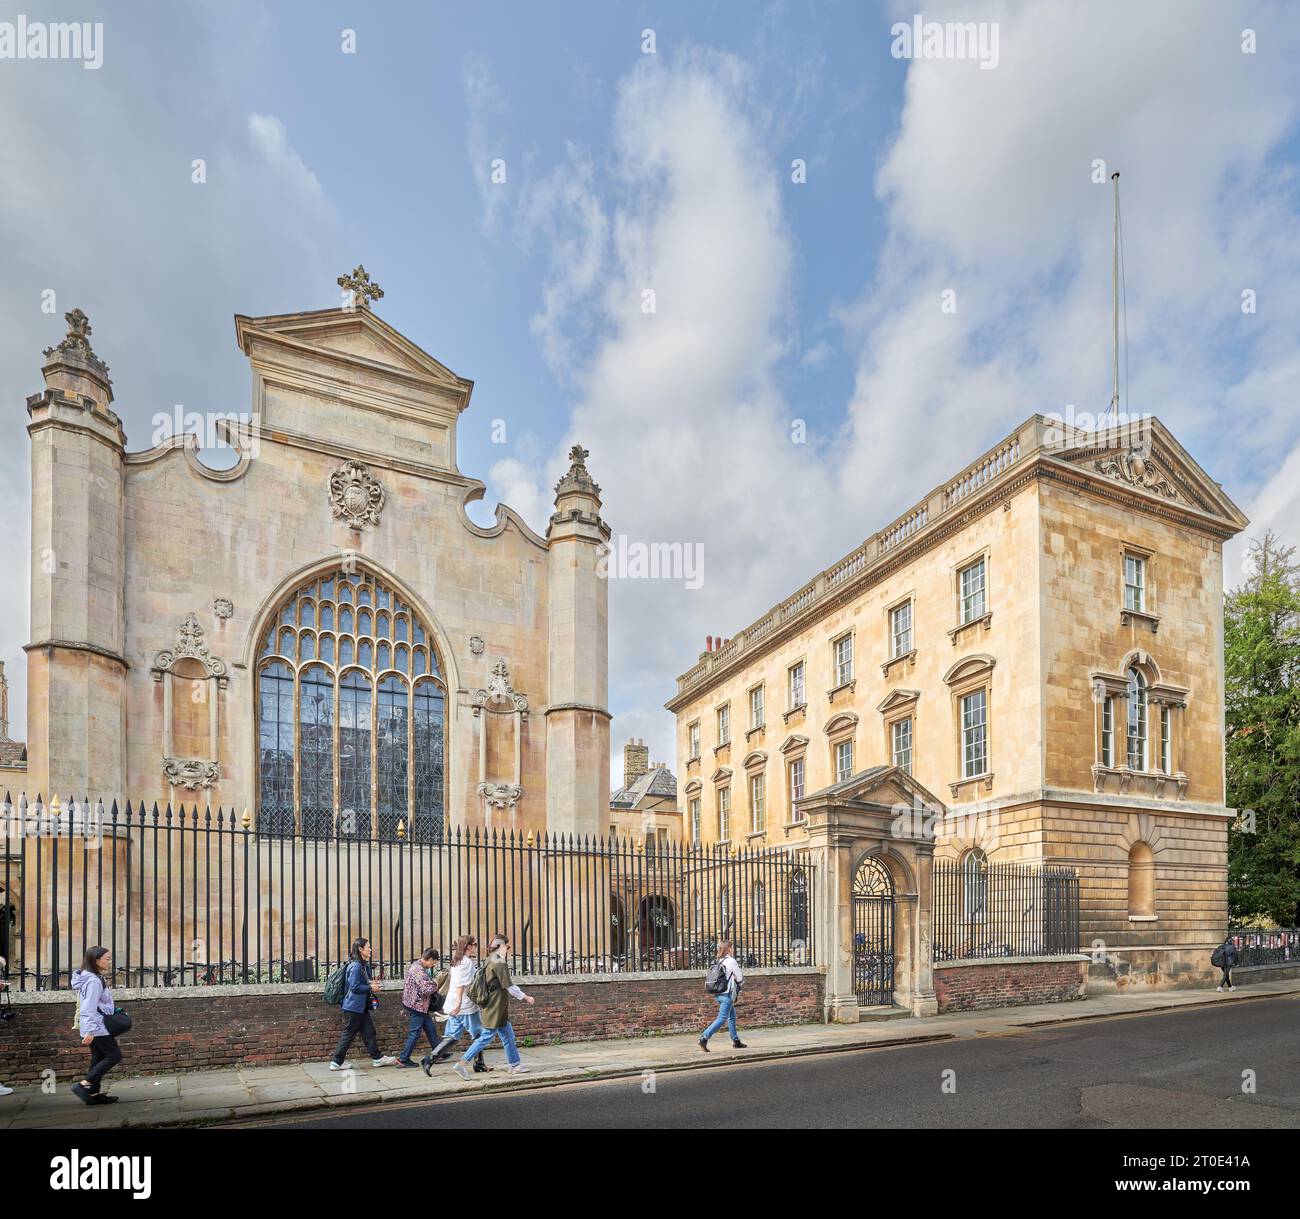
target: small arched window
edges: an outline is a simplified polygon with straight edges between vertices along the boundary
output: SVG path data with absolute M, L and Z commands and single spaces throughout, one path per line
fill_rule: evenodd
M 1128 669 L 1127 704 L 1127 765 L 1131 770 L 1146 771 L 1148 767 L 1147 680 L 1137 667 Z
M 1130 917 L 1142 917 L 1147 918 L 1155 916 L 1154 886 L 1154 860 L 1151 848 L 1146 842 L 1138 842 L 1133 845 L 1129 853 L 1128 870 L 1128 901 Z
M 985 918 L 987 913 L 988 883 L 988 862 L 986 852 L 980 848 L 974 848 L 966 852 L 962 860 L 962 878 L 963 900 L 966 918 L 976 920 Z

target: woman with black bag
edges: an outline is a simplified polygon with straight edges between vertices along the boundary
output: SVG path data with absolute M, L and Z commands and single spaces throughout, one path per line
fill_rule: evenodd
M 90 1067 L 79 1083 L 73 1084 L 71 1091 L 88 1105 L 114 1103 L 119 1098 L 101 1093 L 101 1083 L 105 1075 L 122 1060 L 122 1052 L 115 1038 L 131 1028 L 130 1016 L 116 1008 L 105 978 L 112 977 L 112 959 L 109 949 L 95 945 L 87 950 L 81 968 L 73 973 L 71 983 L 79 998 L 78 1025 L 83 1044 L 90 1047 Z

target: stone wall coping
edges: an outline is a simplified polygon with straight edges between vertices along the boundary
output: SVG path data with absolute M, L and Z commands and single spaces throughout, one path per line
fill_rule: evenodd
M 131 988 L 112 988 L 113 999 L 121 1005 L 146 1000 L 175 1000 L 226 997 L 272 997 L 276 995 L 321 994 L 324 982 L 299 983 L 235 984 L 226 985 Z M 512 982 L 524 988 L 563 985 L 694 979 L 703 982 L 704 969 L 686 970 L 634 971 L 601 974 L 531 975 L 515 975 Z M 49 991 L 19 992 L 11 985 L 9 992 L 15 1006 L 62 1004 L 72 1007 L 76 994 L 70 989 Z M 820 975 L 826 971 L 821 965 L 746 969 L 745 978 Z M 397 978 L 385 980 L 380 1000 L 400 997 L 401 987 Z
M 1085 954 L 1067 954 L 1063 955 L 980 958 L 966 959 L 933 963 L 933 972 L 959 968 L 990 966 L 1088 962 L 1092 959 Z

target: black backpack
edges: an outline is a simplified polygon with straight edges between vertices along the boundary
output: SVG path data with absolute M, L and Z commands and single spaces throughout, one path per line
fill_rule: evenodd
M 323 993 L 324 1001 L 331 1006 L 340 1006 L 344 999 L 347 991 L 347 970 L 351 962 L 345 962 L 330 973 L 324 985 Z
M 714 995 L 720 995 L 727 992 L 729 985 L 729 978 L 721 958 L 708 968 L 705 979 L 705 988 L 707 993 Z
M 1223 945 L 1221 944 L 1212 952 L 1211 959 L 1212 966 L 1218 968 L 1223 968 L 1225 957 L 1225 950 Z

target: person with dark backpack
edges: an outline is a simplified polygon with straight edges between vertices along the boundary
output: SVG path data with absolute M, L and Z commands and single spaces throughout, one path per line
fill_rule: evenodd
M 1222 978 L 1217 990 L 1221 992 L 1226 988 L 1230 991 L 1235 990 L 1235 986 L 1232 981 L 1231 971 L 1239 961 L 1239 953 L 1233 938 L 1229 935 L 1225 940 L 1214 952 L 1211 959 L 1214 966 L 1220 968 L 1222 972 Z
M 370 1055 L 374 1067 L 392 1066 L 398 1061 L 395 1057 L 384 1055 L 379 1047 L 371 1011 L 374 996 L 379 990 L 379 984 L 372 981 L 370 962 L 372 950 L 368 940 L 360 937 L 353 941 L 344 975 L 345 981 L 341 1007 L 345 1017 L 344 1026 L 330 1062 L 330 1070 L 344 1070 L 346 1054 L 353 1041 L 360 1033 Z M 335 980 L 332 974 L 326 985 L 327 997 Z
M 118 1098 L 101 1092 L 101 1082 L 108 1072 L 122 1060 L 122 1053 L 115 1036 L 130 1029 L 130 1018 L 118 1010 L 104 978 L 112 976 L 112 959 L 109 949 L 101 946 L 87 948 L 81 968 L 72 974 L 71 985 L 78 997 L 78 1027 L 84 1045 L 90 1047 L 90 1067 L 80 1081 L 72 1086 L 71 1091 L 87 1105 L 115 1103 Z
M 744 982 L 744 975 L 734 956 L 733 946 L 730 941 L 725 941 L 719 946 L 717 959 L 707 972 L 705 982 L 706 991 L 716 999 L 719 1007 L 718 1016 L 700 1036 L 698 1043 L 702 1051 L 709 1052 L 708 1041 L 724 1024 L 728 1025 L 733 1047 L 737 1049 L 747 1048 L 738 1035 L 736 1015 L 736 1004 Z
M 442 1039 L 434 1049 L 428 1065 L 422 1060 L 426 1075 L 431 1075 L 431 1065 L 450 1056 L 451 1049 L 466 1034 L 473 1043 L 483 1031 L 479 1008 L 469 996 L 468 990 L 476 976 L 478 947 L 476 937 L 464 934 L 453 944 L 450 969 L 443 985 L 446 989 L 442 1008 L 449 1018 Z M 491 1071 L 480 1050 L 474 1060 L 474 1072 L 481 1073 Z
M 468 1063 L 496 1038 L 501 1039 L 510 1074 L 517 1074 L 527 1070 L 520 1060 L 513 1028 L 509 1019 L 509 1001 L 511 996 L 532 1006 L 534 999 L 513 983 L 506 960 L 511 948 L 505 933 L 498 933 L 490 943 L 488 960 L 478 971 L 466 989 L 466 995 L 480 1010 L 482 1031 L 453 1068 L 464 1081 L 472 1081 Z

